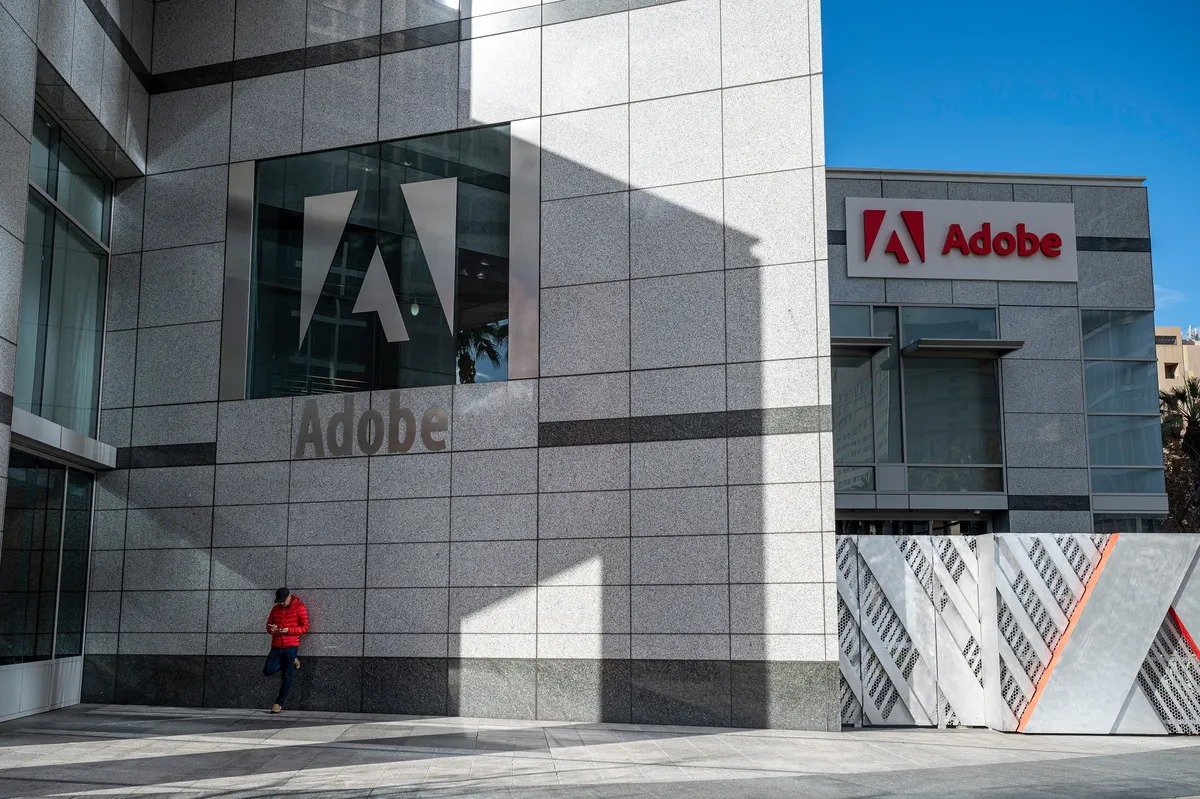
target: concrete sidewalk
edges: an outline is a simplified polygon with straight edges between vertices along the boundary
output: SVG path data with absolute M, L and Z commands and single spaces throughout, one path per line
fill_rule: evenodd
M 979 730 L 876 730 L 830 733 L 353 715 L 295 712 L 273 717 L 265 712 L 105 706 L 80 706 L 0 725 L 0 797 L 124 796 L 233 797 L 502 796 L 525 797 L 866 797 L 889 796 L 1005 797 L 1175 797 L 1200 795 L 1200 740 L 1178 737 L 1030 737 Z

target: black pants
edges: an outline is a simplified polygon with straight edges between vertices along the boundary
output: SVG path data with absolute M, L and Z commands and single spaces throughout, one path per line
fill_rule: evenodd
M 298 653 L 298 647 L 288 647 L 284 648 L 272 647 L 266 659 L 262 675 L 269 677 L 281 672 L 281 685 L 275 703 L 282 706 L 287 698 L 291 688 L 294 670 L 294 662 Z

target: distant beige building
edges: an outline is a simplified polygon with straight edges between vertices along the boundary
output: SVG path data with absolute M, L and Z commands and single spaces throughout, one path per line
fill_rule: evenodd
M 1200 376 L 1200 347 L 1194 339 L 1185 336 L 1181 327 L 1159 327 L 1155 326 L 1156 353 L 1158 364 L 1158 382 L 1160 391 L 1167 391 L 1178 386 L 1182 386 L 1187 376 Z M 1189 328 L 1189 334 L 1194 332 Z

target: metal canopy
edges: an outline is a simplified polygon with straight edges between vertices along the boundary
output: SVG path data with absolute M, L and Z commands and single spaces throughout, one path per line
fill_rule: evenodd
M 902 355 L 914 357 L 996 359 L 1022 348 L 1025 342 L 1017 340 L 991 339 L 925 338 L 920 338 L 902 348 Z
M 858 354 L 871 355 L 890 346 L 895 340 L 891 337 L 849 336 L 831 336 L 831 351 L 837 355 L 854 355 Z

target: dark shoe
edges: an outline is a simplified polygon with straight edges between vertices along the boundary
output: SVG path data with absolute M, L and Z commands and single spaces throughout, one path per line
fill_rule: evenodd
M 300 670 L 301 666 L 301 662 L 299 658 L 297 657 L 294 661 L 294 669 L 296 670 Z
M 277 704 L 273 704 L 270 712 L 273 714 L 281 713 L 282 709 L 281 704 L 275 703 Z

